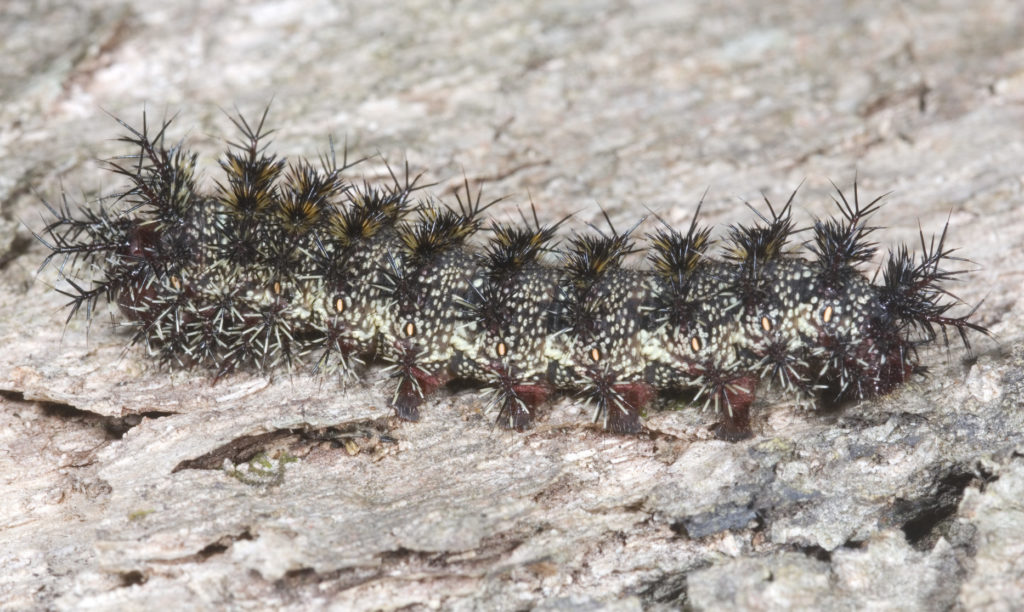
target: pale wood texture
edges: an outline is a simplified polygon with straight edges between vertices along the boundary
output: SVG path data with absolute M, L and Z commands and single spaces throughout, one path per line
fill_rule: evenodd
M 129 3 L 26 2 L 7 2 L 0 18 L 0 203 L 0 390 L 0 602 L 9 609 L 420 608 L 726 608 L 1012 608 L 1024 601 L 1024 442 L 1022 336 L 1024 112 L 1024 15 L 1018 1 L 894 3 L 860 2 L 614 2 L 410 2 L 387 9 L 384 2 L 228 1 Z M 796 210 L 800 225 L 831 212 L 829 179 L 872 195 L 893 191 L 878 220 L 883 247 L 940 230 L 948 218 L 950 239 L 975 264 L 955 290 L 994 331 L 994 339 L 975 338 L 975 362 L 958 347 L 925 351 L 932 375 L 879 400 L 820 414 L 771 396 L 758 405 L 754 439 L 734 444 L 716 441 L 708 430 L 715 417 L 691 409 L 649 414 L 650 434 L 624 439 L 592 428 L 587 407 L 563 399 L 526 435 L 495 430 L 483 399 L 470 390 L 429 401 L 420 424 L 392 422 L 381 379 L 351 386 L 284 371 L 270 380 L 239 373 L 214 384 L 208 372 L 160 371 L 100 314 L 90 328 L 77 319 L 66 328 L 52 269 L 34 278 L 45 252 L 28 231 L 42 227 L 40 198 L 92 198 L 119 185 L 95 160 L 123 153 L 110 113 L 131 122 L 178 113 L 171 136 L 189 139 L 212 181 L 223 139 L 235 137 L 223 108 L 256 115 L 271 99 L 276 145 L 284 154 L 316 156 L 332 133 L 357 155 L 376 154 L 426 170 L 441 194 L 466 177 L 493 195 L 510 195 L 492 214 L 509 216 L 532 199 L 547 221 L 575 211 L 574 227 L 599 220 L 602 206 L 623 227 L 652 210 L 670 223 L 683 224 L 706 188 L 706 221 L 717 224 L 753 219 L 740 200 L 784 199 L 802 182 Z M 258 450 L 296 455 L 278 480 L 265 485 L 225 473 L 223 462 L 245 463 Z

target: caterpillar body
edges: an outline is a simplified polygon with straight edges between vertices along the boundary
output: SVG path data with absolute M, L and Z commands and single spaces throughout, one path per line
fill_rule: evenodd
M 858 399 L 887 393 L 922 369 L 915 349 L 953 329 L 968 347 L 968 331 L 988 333 L 967 314 L 953 317 L 948 311 L 960 303 L 943 286 L 961 272 L 944 267 L 953 257 L 943 234 L 923 243 L 919 256 L 902 246 L 891 251 L 876 285 L 858 269 L 876 254 L 868 218 L 879 208 L 881 197 L 862 205 L 855 183 L 851 199 L 836 188 L 837 217 L 815 221 L 804 253 L 791 249 L 793 196 L 777 211 L 768 201 L 757 225 L 730 225 L 719 258 L 711 256 L 711 231 L 699 222 L 699 208 L 685 232 L 664 224 L 648 235 L 647 266 L 629 267 L 623 260 L 638 249 L 634 230 L 597 229 L 569 237 L 557 247 L 559 223 L 542 225 L 535 215 L 516 224 L 483 221 L 488 204 L 466 186 L 451 205 L 420 195 L 419 177 L 394 174 L 384 184 L 350 181 L 344 174 L 354 165 L 331 154 L 314 163 L 286 161 L 266 151 L 265 112 L 257 123 L 233 118 L 243 137 L 219 160 L 225 176 L 209 194 L 197 186 L 196 157 L 181 144 L 166 144 L 167 121 L 152 131 L 145 119 L 138 129 L 121 122 L 134 153 L 108 162 L 109 169 L 127 179 L 128 188 L 100 207 L 49 206 L 55 218 L 36 236 L 51 250 L 43 265 L 58 260 L 71 312 L 91 316 L 101 298 L 117 304 L 133 331 L 133 340 L 168 365 L 209 368 L 219 376 L 236 369 L 266 370 L 305 363 L 320 372 L 356 377 L 369 360 L 383 362 L 394 382 L 391 403 L 398 418 L 416 421 L 425 398 L 453 379 L 471 380 L 491 390 L 501 426 L 524 431 L 553 394 L 576 393 L 593 402 L 608 431 L 637 433 L 644 409 L 659 392 L 688 391 L 698 405 L 715 407 L 723 417 L 717 433 L 731 439 L 749 432 L 749 410 L 759 384 L 773 384 L 802 398 Z M 88 279 L 78 276 L 87 264 L 94 271 Z M 473 237 L 486 228 L 486 240 Z

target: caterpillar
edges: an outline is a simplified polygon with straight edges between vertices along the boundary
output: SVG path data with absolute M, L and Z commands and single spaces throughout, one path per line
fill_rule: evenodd
M 683 232 L 662 221 L 647 237 L 646 265 L 626 265 L 626 257 L 641 250 L 635 227 L 625 231 L 593 228 L 558 241 L 562 221 L 542 225 L 535 212 L 518 223 L 484 222 L 489 203 L 466 182 L 451 204 L 423 195 L 421 176 L 389 170 L 391 179 L 378 183 L 346 177 L 360 161 L 338 160 L 333 149 L 316 162 L 287 160 L 267 151 L 266 110 L 257 121 L 231 117 L 241 136 L 218 160 L 224 175 L 208 192 L 198 187 L 197 156 L 181 142 L 167 143 L 168 119 L 152 129 L 144 115 L 139 129 L 119 120 L 132 153 L 107 161 L 107 169 L 126 180 L 126 188 L 93 206 L 47 205 L 53 217 L 36 236 L 50 250 L 41 267 L 55 262 L 72 317 L 81 312 L 91 319 L 101 299 L 117 305 L 132 333 L 131 341 L 168 366 L 207 368 L 217 378 L 237 369 L 264 371 L 306 364 L 316 372 L 353 379 L 371 362 L 382 363 L 392 380 L 390 404 L 398 418 L 415 422 L 427 397 L 456 378 L 489 388 L 501 427 L 524 431 L 554 394 L 575 393 L 596 405 L 596 416 L 611 433 L 640 432 L 642 413 L 659 392 L 689 392 L 692 402 L 720 413 L 717 435 L 732 440 L 749 435 L 750 408 L 759 385 L 775 385 L 800 400 L 854 401 L 887 393 L 924 369 L 916 350 L 954 329 L 969 351 L 969 332 L 989 333 L 968 314 L 954 316 L 948 311 L 961 304 L 944 286 L 963 272 L 944 265 L 958 259 L 946 245 L 946 229 L 928 241 L 922 232 L 920 255 L 903 246 L 890 250 L 877 285 L 860 270 L 877 252 L 868 220 L 880 207 L 882 196 L 862 205 L 855 180 L 850 199 L 835 186 L 836 217 L 815 220 L 802 250 L 790 245 L 796 231 L 791 215 L 795 193 L 778 209 L 767 200 L 756 224 L 729 226 L 716 258 L 710 229 L 699 222 L 700 206 Z

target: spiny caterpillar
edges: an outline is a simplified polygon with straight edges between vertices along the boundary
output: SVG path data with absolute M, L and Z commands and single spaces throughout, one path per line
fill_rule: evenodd
M 568 237 L 561 248 L 555 245 L 559 223 L 543 226 L 534 215 L 517 224 L 492 222 L 481 247 L 470 241 L 482 228 L 485 203 L 467 187 L 452 205 L 419 196 L 418 177 L 392 175 L 384 184 L 350 181 L 343 174 L 355 164 L 328 154 L 315 163 L 289 162 L 266 151 L 265 111 L 258 124 L 233 117 L 243 139 L 230 144 L 220 163 L 225 175 L 210 193 L 197 188 L 196 153 L 164 142 L 169 120 L 152 132 L 144 119 L 140 130 L 121 122 L 134 153 L 107 162 L 110 170 L 128 180 L 128 187 L 107 204 L 73 213 L 66 199 L 51 211 L 55 217 L 37 236 L 51 251 L 42 266 L 57 259 L 72 315 L 82 310 L 91 318 L 100 298 L 116 303 L 134 331 L 133 340 L 167 365 L 212 368 L 218 377 L 237 369 L 267 370 L 307 362 L 316 371 L 356 376 L 369 360 L 384 362 L 394 382 L 391 403 L 398 417 L 415 422 L 425 398 L 453 379 L 469 380 L 492 390 L 500 425 L 522 431 L 530 426 L 540 407 L 556 393 L 576 393 L 594 403 L 606 429 L 622 434 L 640 431 L 640 415 L 658 392 L 689 391 L 697 404 L 715 407 L 723 416 L 718 435 L 734 439 L 749 433 L 749 410 L 761 380 L 805 399 L 858 399 L 887 393 L 921 370 L 916 348 L 953 328 L 969 349 L 967 331 L 987 333 L 981 325 L 947 312 L 960 302 L 942 287 L 959 273 L 942 266 L 952 258 L 943 234 L 923 243 L 920 256 L 901 246 L 890 252 L 876 285 L 858 270 L 877 252 L 867 218 L 879 208 L 881 197 L 863 206 L 854 183 L 852 202 L 837 188 L 838 217 L 815 221 L 804 257 L 786 248 L 795 231 L 791 216 L 792 196 L 779 211 L 769 203 L 758 224 L 729 226 L 720 259 L 710 257 L 711 231 L 698 222 L 699 208 L 685 233 L 664 223 L 648 236 L 647 267 L 624 266 L 624 258 L 638 250 L 633 231 L 596 230 Z M 94 271 L 87 281 L 73 275 L 84 263 Z

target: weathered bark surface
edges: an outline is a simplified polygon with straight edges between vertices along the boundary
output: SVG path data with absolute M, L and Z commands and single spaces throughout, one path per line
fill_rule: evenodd
M 0 474 L 0 602 L 11 608 L 75 609 L 273 607 L 401 608 L 408 606 L 588 609 L 601 607 L 789 608 L 1016 608 L 1024 598 L 1024 301 L 1024 199 L 1024 14 L 1015 0 L 882 5 L 876 2 L 679 3 L 675 2 L 410 2 L 401 10 L 374 3 L 202 1 L 141 10 L 134 3 L 12 2 L 0 17 L 4 61 L 0 74 Z M 548 221 L 574 211 L 576 225 L 599 219 L 601 206 L 625 227 L 651 209 L 670 223 L 683 224 L 706 188 L 708 222 L 750 221 L 752 215 L 738 200 L 783 199 L 803 180 L 797 206 L 801 223 L 830 212 L 828 178 L 847 186 L 857 172 L 864 193 L 894 192 L 878 219 L 883 246 L 949 225 L 950 241 L 977 265 L 954 290 L 994 332 L 994 339 L 975 338 L 976 361 L 957 348 L 924 352 L 931 374 L 880 400 L 824 412 L 801 410 L 787 398 L 761 400 L 754 416 L 754 438 L 734 444 L 712 439 L 713 416 L 690 409 L 651 413 L 646 435 L 618 438 L 591 427 L 587 407 L 563 399 L 526 435 L 495 430 L 476 391 L 440 394 L 415 425 L 391 421 L 382 380 L 351 386 L 282 371 L 273 381 L 239 373 L 214 384 L 205 372 L 160 371 L 99 313 L 91 329 L 78 319 L 66 327 L 53 271 L 34 274 L 45 253 L 27 231 L 41 227 L 39 197 L 93 198 L 118 187 L 94 160 L 125 152 L 113 139 L 119 128 L 102 110 L 128 120 L 179 112 L 172 136 L 187 136 L 213 179 L 222 139 L 234 136 L 222 108 L 257 114 L 271 98 L 277 145 L 285 154 L 317 154 L 333 133 L 359 155 L 376 153 L 427 170 L 442 192 L 465 175 L 493 195 L 511 194 L 493 213 L 507 216 L 532 198 Z M 285 451 L 299 460 L 268 476 L 233 477 L 223 466 Z

